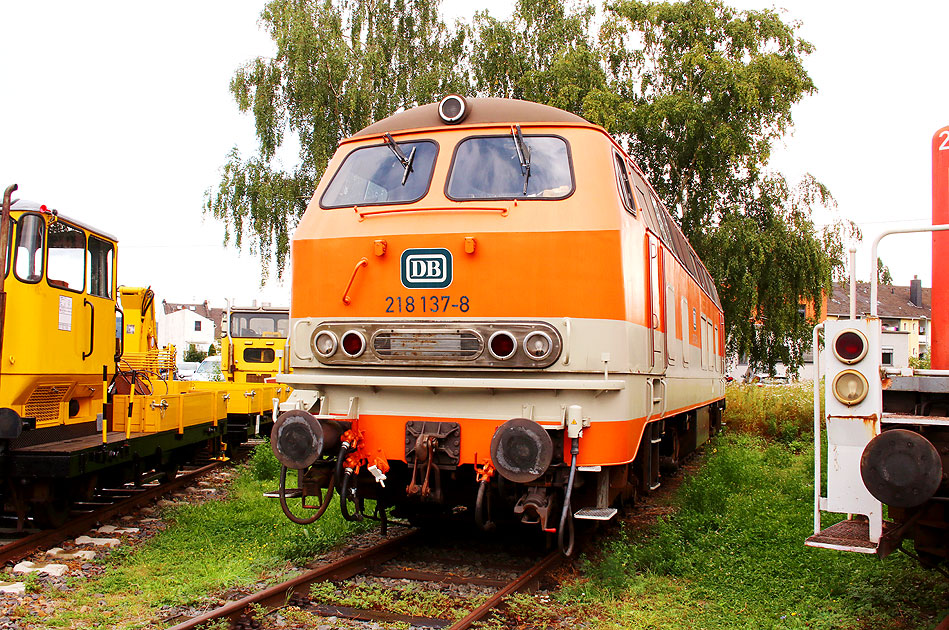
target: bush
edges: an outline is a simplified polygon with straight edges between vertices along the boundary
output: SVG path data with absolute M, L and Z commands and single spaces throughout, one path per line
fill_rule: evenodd
M 201 351 L 196 348 L 195 344 L 190 344 L 188 350 L 184 354 L 183 360 L 187 362 L 201 362 L 208 356 L 206 352 Z
M 248 466 L 252 477 L 257 480 L 264 481 L 277 479 L 280 472 L 280 464 L 274 455 L 271 448 L 269 440 L 255 447 L 250 457 Z

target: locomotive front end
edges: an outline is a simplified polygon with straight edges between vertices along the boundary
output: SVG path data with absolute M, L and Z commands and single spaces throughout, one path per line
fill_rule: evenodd
M 513 519 L 559 533 L 566 552 L 572 527 L 571 493 L 605 509 L 629 486 L 630 468 L 643 435 L 644 420 L 659 409 L 631 384 L 660 377 L 654 353 L 640 352 L 655 343 L 647 326 L 646 295 L 628 288 L 647 276 L 641 229 L 638 240 L 623 230 L 634 223 L 618 206 L 613 173 L 613 143 L 601 129 L 555 108 L 517 101 L 451 99 L 389 117 L 341 143 L 294 237 L 290 348 L 292 373 L 279 378 L 295 388 L 272 431 L 272 448 L 286 471 L 297 470 L 297 489 L 281 484 L 280 497 L 289 518 L 301 523 L 317 518 L 337 491 L 345 518 L 363 518 L 363 501 L 375 500 L 379 519 L 390 505 L 411 518 L 466 508 L 485 529 L 495 520 Z M 595 186 L 606 172 L 611 186 Z

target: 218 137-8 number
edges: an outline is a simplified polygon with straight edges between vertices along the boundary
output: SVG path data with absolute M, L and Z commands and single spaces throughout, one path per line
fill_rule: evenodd
M 385 298 L 386 308 L 385 313 L 445 313 L 451 310 L 463 313 L 469 312 L 470 304 L 468 296 L 461 296 L 457 299 L 447 295 L 423 295 L 419 296 L 389 296 Z

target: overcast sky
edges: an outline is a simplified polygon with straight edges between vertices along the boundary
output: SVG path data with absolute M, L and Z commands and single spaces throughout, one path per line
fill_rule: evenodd
M 272 282 L 260 292 L 257 256 L 222 247 L 223 225 L 200 212 L 204 191 L 216 183 L 227 152 L 236 144 L 246 157 L 256 149 L 252 119 L 239 113 L 228 91 L 228 81 L 240 64 L 273 50 L 268 37 L 256 23 L 264 1 L 65 2 L 4 2 L 0 14 L 4 30 L 0 40 L 0 189 L 15 181 L 20 187 L 18 196 L 44 203 L 120 238 L 119 283 L 154 286 L 160 300 L 222 303 L 225 297 L 289 303 L 289 284 Z M 795 131 L 777 149 L 772 165 L 795 180 L 808 171 L 828 186 L 837 199 L 841 216 L 857 221 L 865 235 L 858 264 L 858 277 L 869 278 L 869 242 L 883 230 L 931 221 L 931 138 L 937 129 L 949 124 L 949 87 L 943 63 L 949 2 L 862 3 L 792 0 L 776 3 L 745 0 L 731 3 L 742 8 L 786 7 L 785 19 L 802 21 L 801 35 L 817 47 L 805 64 L 820 91 L 794 108 Z M 930 237 L 900 237 L 885 240 L 880 255 L 902 285 L 917 273 L 928 287 L 931 282 Z M 448 0 L 442 10 L 448 19 L 469 19 L 476 8 L 487 8 L 499 18 L 509 15 L 510 3 Z

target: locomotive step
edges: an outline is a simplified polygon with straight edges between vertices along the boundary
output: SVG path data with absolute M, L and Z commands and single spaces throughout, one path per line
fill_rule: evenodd
M 864 519 L 847 519 L 828 527 L 806 539 L 805 544 L 807 546 L 871 554 L 877 553 L 879 544 L 869 541 L 869 523 Z M 884 533 L 893 528 L 891 523 L 884 521 L 883 525 Z
M 574 517 L 578 519 L 588 520 L 607 521 L 613 518 L 619 511 L 615 508 L 583 508 L 574 512 Z

